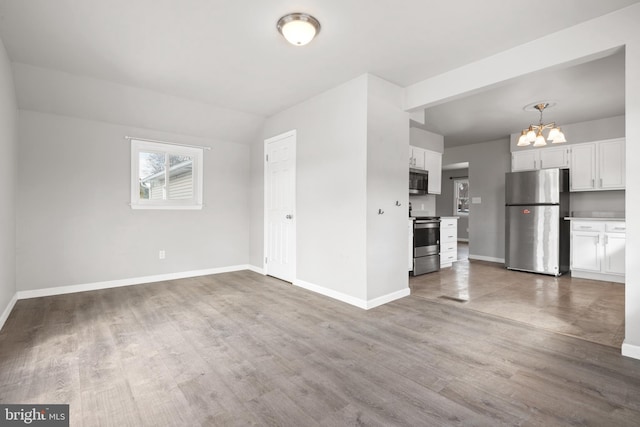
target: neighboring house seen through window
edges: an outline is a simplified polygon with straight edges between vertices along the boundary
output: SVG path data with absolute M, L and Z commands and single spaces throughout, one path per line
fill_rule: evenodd
M 469 212 L 469 182 L 467 178 L 463 179 L 454 179 L 454 215 L 467 215 Z
M 131 207 L 135 209 L 202 209 L 202 175 L 203 149 L 176 145 L 131 139 L 132 164 L 131 179 Z

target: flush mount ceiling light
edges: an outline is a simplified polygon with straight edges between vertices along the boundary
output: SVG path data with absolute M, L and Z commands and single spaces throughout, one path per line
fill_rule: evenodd
M 291 13 L 280 18 L 277 23 L 277 29 L 289 43 L 298 46 L 302 46 L 308 44 L 319 32 L 321 27 L 319 21 L 311 15 L 304 13 Z
M 523 108 L 527 111 L 532 111 L 532 107 L 540 112 L 539 125 L 531 125 L 527 128 L 522 130 L 521 135 L 518 140 L 517 146 L 528 146 L 533 142 L 533 147 L 539 147 L 547 145 L 546 139 L 553 143 L 561 143 L 566 142 L 564 134 L 554 122 L 547 124 L 543 124 L 542 118 L 544 110 L 554 105 L 548 102 L 541 102 Z M 551 129 L 546 138 L 541 131 L 546 129 Z

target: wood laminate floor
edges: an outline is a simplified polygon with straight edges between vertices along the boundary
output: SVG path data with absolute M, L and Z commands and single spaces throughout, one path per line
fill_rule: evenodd
M 271 278 L 245 271 L 218 275 L 18 301 L 0 335 L 0 403 L 70 403 L 71 426 L 213 426 L 230 425 L 325 426 L 554 425 L 637 426 L 640 419 L 640 361 L 622 357 L 617 349 L 412 295 L 367 312 Z
M 468 260 L 468 244 L 459 243 L 459 262 L 454 263 L 453 267 L 411 278 L 410 283 L 412 295 L 441 303 L 454 305 L 526 323 L 536 327 L 581 338 L 620 349 L 624 338 L 624 284 L 573 278 L 569 275 L 557 277 L 507 270 L 503 264 L 482 261 Z

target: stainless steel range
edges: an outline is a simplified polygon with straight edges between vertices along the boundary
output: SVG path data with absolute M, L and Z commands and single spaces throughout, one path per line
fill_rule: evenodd
M 440 270 L 440 217 L 416 217 L 413 228 L 413 268 L 412 275 L 414 276 L 436 271 Z

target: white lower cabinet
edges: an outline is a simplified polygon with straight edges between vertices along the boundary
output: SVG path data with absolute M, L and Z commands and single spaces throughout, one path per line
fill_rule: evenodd
M 452 266 L 452 263 L 457 261 L 457 217 L 442 217 L 440 225 L 440 268 Z
M 603 221 L 573 220 L 571 226 L 571 271 L 572 277 L 618 282 L 623 283 L 625 271 L 625 235 L 626 227 L 624 221 Z

